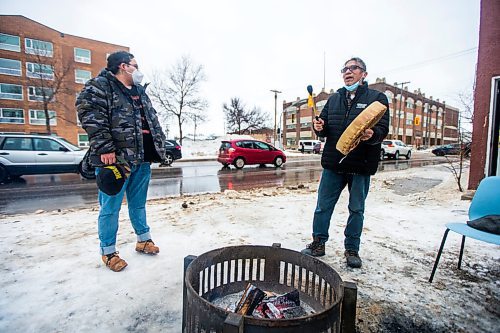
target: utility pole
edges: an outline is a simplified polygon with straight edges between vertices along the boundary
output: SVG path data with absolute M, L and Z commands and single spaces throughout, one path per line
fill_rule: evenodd
M 443 145 L 445 144 L 444 140 L 445 128 L 445 121 L 446 107 L 446 103 L 447 102 L 443 101 L 443 108 L 441 130 L 441 145 Z
M 427 146 L 430 147 L 430 136 L 431 132 L 430 127 L 431 123 L 432 113 L 433 112 L 432 108 L 430 104 L 428 104 L 427 115 L 427 123 L 426 127 L 427 137 Z
M 323 87 L 322 91 L 325 91 L 326 79 L 326 52 L 324 52 L 324 71 L 323 69 L 324 73 L 323 74 L 324 78 Z
M 396 85 L 396 89 L 399 84 L 401 86 L 400 90 L 399 107 L 397 123 L 397 130 L 395 135 L 396 135 L 395 139 L 399 139 L 399 135 L 400 123 L 402 107 L 402 97 L 403 87 L 405 84 L 412 83 L 409 81 L 405 82 L 397 83 L 394 83 L 395 87 Z M 404 141 L 406 140 L 401 140 Z M 397 90 L 396 91 L 397 93 Z
M 274 146 L 276 142 L 277 126 L 277 94 L 281 93 L 281 91 L 275 90 L 271 90 L 269 91 L 274 92 L 275 105 L 274 116 L 274 123 L 273 140 L 273 144 Z

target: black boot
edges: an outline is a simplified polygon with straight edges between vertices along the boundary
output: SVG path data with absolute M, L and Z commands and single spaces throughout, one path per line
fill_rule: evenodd
M 325 254 L 325 244 L 320 242 L 319 238 L 314 238 L 312 243 L 308 244 L 307 244 L 306 248 L 301 251 L 301 253 L 315 257 L 324 256 Z
M 362 265 L 362 261 L 358 254 L 358 252 L 353 250 L 346 250 L 344 254 L 345 254 L 347 265 L 348 266 L 354 268 L 360 268 Z

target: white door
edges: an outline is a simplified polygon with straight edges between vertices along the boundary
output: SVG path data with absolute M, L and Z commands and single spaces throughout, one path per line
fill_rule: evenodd
M 35 157 L 38 168 L 45 169 L 45 172 L 61 172 L 65 170 L 70 170 L 74 169 L 75 161 L 74 153 L 58 142 L 50 138 L 34 138 L 33 140 L 35 151 Z
M 2 148 L 0 151 L 0 161 L 4 160 L 3 161 L 6 166 L 10 165 L 17 166 L 23 166 L 31 165 L 35 164 L 35 155 L 33 151 L 31 138 L 15 137 L 6 137 L 3 143 Z

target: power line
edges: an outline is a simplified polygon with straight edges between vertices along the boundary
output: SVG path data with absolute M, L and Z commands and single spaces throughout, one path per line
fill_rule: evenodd
M 463 56 L 468 54 L 473 53 L 479 48 L 477 47 L 476 47 L 464 50 L 443 56 L 426 60 L 424 61 L 412 64 L 394 68 L 386 70 L 380 71 L 378 72 L 384 73 L 384 74 L 402 70 L 408 70 L 413 69 L 433 63 L 443 61 L 450 60 L 457 57 Z
M 446 61 L 455 58 L 476 52 L 478 49 L 478 47 L 471 48 L 460 51 L 446 55 L 426 60 L 419 62 L 385 70 L 379 70 L 375 72 L 375 75 L 372 74 L 371 76 L 374 77 L 382 75 L 383 76 L 389 73 L 404 70 L 410 70 L 436 62 Z M 282 89 L 286 91 L 297 90 L 302 87 L 297 85 L 298 86 L 287 86 Z M 326 89 L 326 79 L 324 76 L 324 81 L 323 85 L 324 85 Z M 328 83 L 330 84 L 334 81 L 330 81 Z

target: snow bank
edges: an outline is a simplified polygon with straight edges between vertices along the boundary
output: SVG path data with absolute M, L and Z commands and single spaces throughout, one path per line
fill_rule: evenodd
M 0 256 L 0 332 L 124 332 L 181 332 L 183 258 L 188 255 L 198 255 L 213 249 L 230 245 L 253 244 L 269 245 L 278 241 L 286 248 L 301 250 L 310 240 L 312 216 L 316 199 L 317 182 L 301 188 L 281 188 L 166 198 L 148 202 L 148 216 L 153 238 L 162 251 L 156 256 L 141 255 L 134 251 L 135 237 L 124 208 L 121 215 L 117 246 L 121 256 L 130 264 L 123 272 L 115 273 L 108 270 L 100 260 L 96 227 L 97 206 L 86 209 L 0 217 L 0 241 L 2 245 Z M 446 222 L 466 220 L 469 202 L 460 200 L 460 194 L 450 172 L 440 165 L 399 171 L 379 173 L 373 179 L 367 202 L 366 217 L 360 255 L 363 260 L 363 269 L 355 270 L 346 267 L 343 256 L 343 230 L 347 216 L 347 193 L 342 195 L 331 223 L 330 237 L 323 260 L 337 270 L 344 280 L 357 282 L 358 287 L 357 325 L 360 332 L 493 332 L 499 328 L 499 247 L 467 239 L 462 270 L 456 270 L 460 241 L 459 235 L 450 233 L 434 282 L 427 283 Z M 406 183 L 412 190 L 405 190 Z

